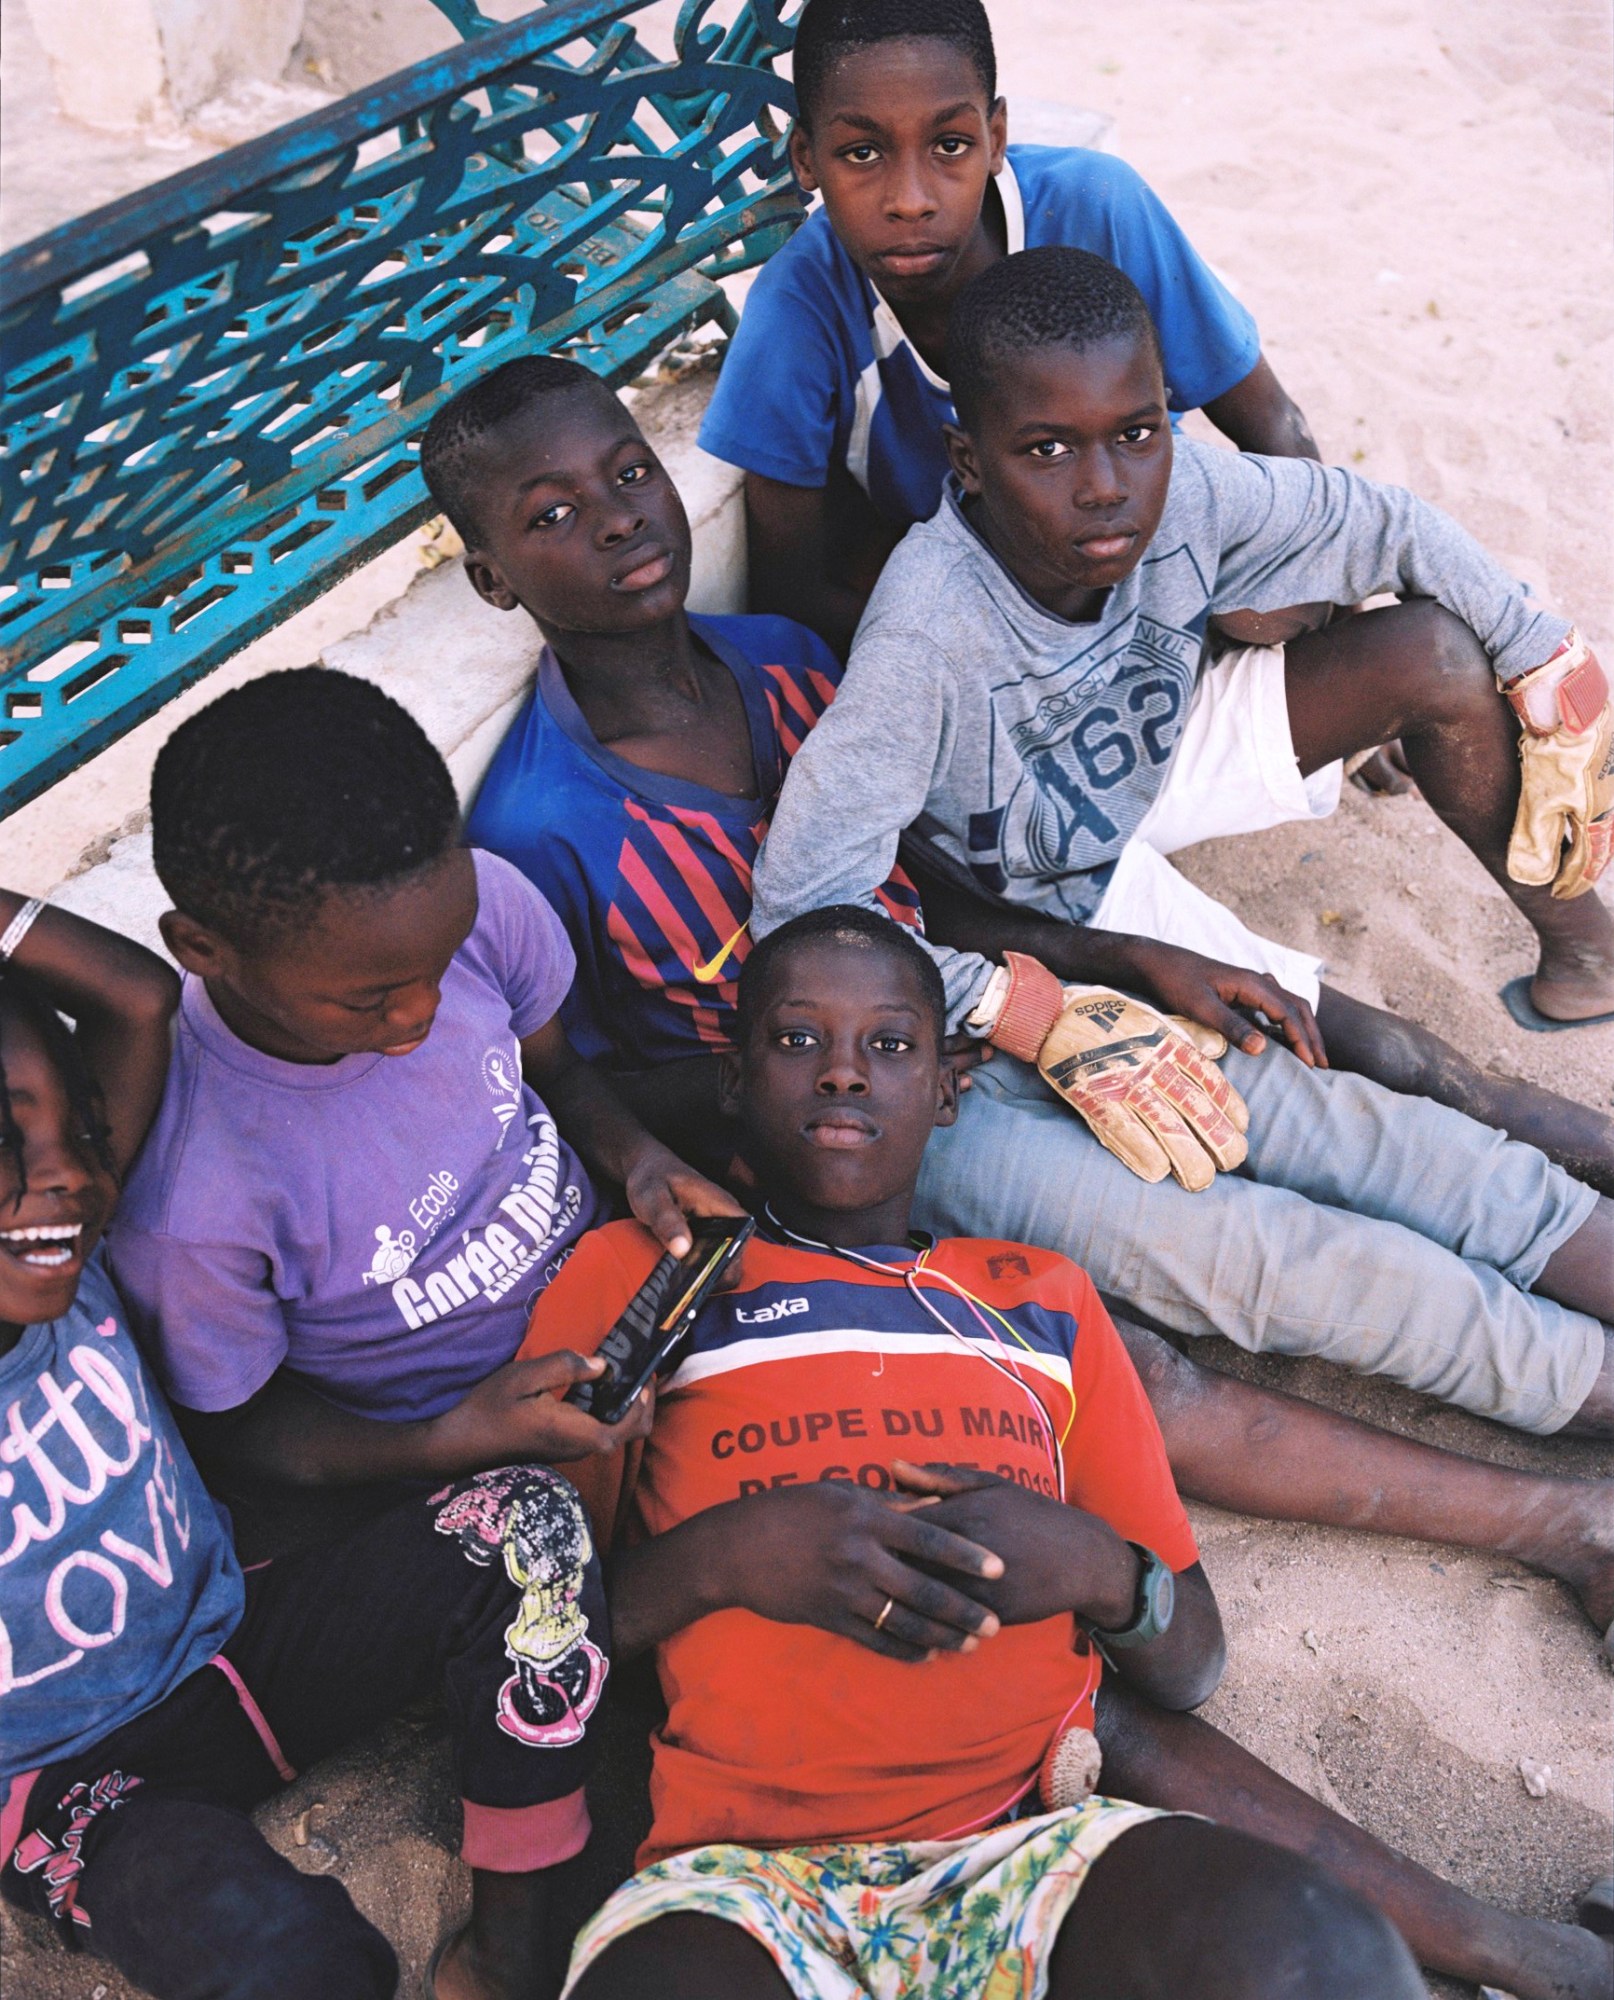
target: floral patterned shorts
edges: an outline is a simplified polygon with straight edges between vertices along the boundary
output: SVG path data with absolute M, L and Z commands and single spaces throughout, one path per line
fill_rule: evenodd
M 1091 1865 L 1116 1837 L 1160 1812 L 1095 1796 L 1077 1807 L 1002 1824 L 985 1833 L 956 1840 L 761 1850 L 732 1845 L 708 1845 L 651 1865 L 622 1886 L 583 1929 L 574 1948 L 566 1994 L 597 1957 L 627 1931 L 673 1913 L 701 1913 L 737 1924 L 766 1949 L 800 2000 L 1043 2000 L 1053 1943 Z

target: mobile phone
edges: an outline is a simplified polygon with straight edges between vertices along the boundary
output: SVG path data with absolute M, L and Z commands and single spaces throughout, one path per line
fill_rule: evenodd
M 573 1385 L 566 1398 L 602 1423 L 616 1424 L 656 1373 L 662 1370 L 730 1264 L 737 1257 L 756 1226 L 750 1216 L 692 1218 L 692 1248 L 682 1259 L 664 1254 L 596 1351 L 606 1365 L 604 1373 Z

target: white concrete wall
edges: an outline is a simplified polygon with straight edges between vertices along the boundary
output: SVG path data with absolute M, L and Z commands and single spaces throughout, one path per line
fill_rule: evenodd
M 335 592 L 283 627 L 5 824 L 0 880 L 51 899 L 161 950 L 155 919 L 168 904 L 151 866 L 146 800 L 152 761 L 178 720 L 234 683 L 286 665 L 320 663 L 372 679 L 409 708 L 447 759 L 462 800 L 471 796 L 530 683 L 539 650 L 538 634 L 524 613 L 496 613 L 475 597 L 457 561 L 422 570 L 418 542 L 410 541 L 381 560 L 341 589 L 349 589 L 375 572 L 408 585 L 357 629 L 337 618 L 316 652 L 311 644 L 322 607 L 328 619 Z M 629 395 L 637 415 L 683 495 L 695 542 L 690 608 L 711 612 L 743 610 L 745 547 L 740 474 L 698 450 L 694 436 L 711 389 L 710 377 L 693 378 Z M 66 880 L 49 872 L 49 857 L 72 856 Z M 17 862 L 31 855 L 34 866 L 20 870 Z
M 303 30 L 304 0 L 27 0 L 34 29 L 49 58 L 56 96 L 63 111 L 89 125 L 127 131 L 152 123 L 184 119 L 208 101 L 241 84 L 279 79 Z

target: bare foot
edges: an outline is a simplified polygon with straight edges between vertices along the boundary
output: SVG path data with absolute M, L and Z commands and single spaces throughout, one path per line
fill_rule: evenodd
M 454 1935 L 443 1947 L 427 1991 L 438 2000 L 516 2000 L 516 1991 L 502 1981 L 489 1977 L 485 1969 L 478 1964 L 471 1925 L 467 1925 Z
M 1614 2000 L 1614 1938 L 1583 1931 L 1580 1934 L 1590 1939 L 1592 1948 L 1587 1954 L 1587 1982 L 1584 1987 L 1572 1989 L 1578 1994 L 1583 1991 L 1588 2000 Z
M 1614 1658 L 1614 1502 L 1614 1478 L 1594 1481 L 1564 1482 L 1562 1497 L 1546 1516 L 1531 1520 L 1522 1535 L 1510 1540 L 1509 1553 L 1569 1585 L 1603 1641 L 1605 1649 Z
M 1614 2000 L 1614 1939 L 1600 1936 L 1575 1924 L 1529 1923 L 1529 1936 L 1516 1964 L 1498 1964 L 1492 1975 L 1504 1990 L 1522 2000 Z
M 1593 946 L 1578 950 L 1566 946 L 1544 948 L 1530 991 L 1530 998 L 1537 1011 L 1550 1019 L 1567 1022 L 1582 1021 L 1614 1010 L 1614 956 Z

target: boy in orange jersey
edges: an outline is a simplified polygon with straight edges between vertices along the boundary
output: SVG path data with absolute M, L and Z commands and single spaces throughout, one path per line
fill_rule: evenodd
M 1303 1991 L 1313 2000 L 1410 2000 L 1422 1991 L 1407 1945 L 1429 1965 L 1534 1997 L 1604 1994 L 1614 1947 L 1589 1931 L 1499 1915 L 1389 1852 L 1184 1712 L 1208 1697 L 1223 1667 L 1221 1624 L 1145 1395 L 1087 1276 L 1059 1255 L 1011 1243 L 913 1238 L 909 1209 L 927 1135 L 954 1115 L 957 1081 L 941 1056 L 941 984 L 921 946 L 878 914 L 843 907 L 811 913 L 769 936 L 747 958 L 723 1090 L 766 1198 L 733 1288 L 705 1307 L 669 1376 L 629 1492 L 620 1455 L 580 1469 L 602 1537 L 626 1500 L 636 1532 L 619 1551 L 609 1586 L 619 1652 L 655 1650 L 669 1715 L 657 1738 L 645 1864 L 580 1935 L 567 1990 L 583 2000 L 633 1995 L 985 2000 L 1190 1990 L 1221 2000 Z M 524 1353 L 594 1347 L 656 1254 L 644 1232 L 617 1224 L 588 1237 L 538 1305 Z M 1104 1787 L 1090 1790 L 1101 1743 Z

